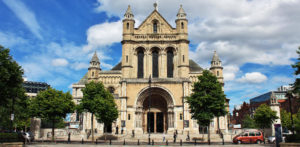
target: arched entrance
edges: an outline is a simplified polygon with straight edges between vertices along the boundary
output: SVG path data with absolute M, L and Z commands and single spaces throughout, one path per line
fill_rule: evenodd
M 167 132 L 168 128 L 173 128 L 174 126 L 174 114 L 173 109 L 174 103 L 172 97 L 169 92 L 164 89 L 160 87 L 150 87 L 152 88 L 147 88 L 141 91 L 137 101 L 136 114 L 136 127 L 138 128 L 142 128 L 143 132 L 146 133 L 150 131 L 152 133 L 160 133 Z

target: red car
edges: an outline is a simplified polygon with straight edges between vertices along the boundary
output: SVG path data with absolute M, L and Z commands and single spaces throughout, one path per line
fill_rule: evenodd
M 260 131 L 246 131 L 248 132 L 243 132 L 233 138 L 233 143 L 239 143 L 237 144 L 246 143 L 255 143 L 259 144 L 263 142 L 264 140 L 263 133 Z

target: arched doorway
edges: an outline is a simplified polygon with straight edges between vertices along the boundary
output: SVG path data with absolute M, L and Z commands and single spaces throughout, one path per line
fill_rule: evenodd
M 167 132 L 169 128 L 173 128 L 174 126 L 174 114 L 173 109 L 174 103 L 172 97 L 168 91 L 162 88 L 158 87 L 153 87 L 151 88 L 147 88 L 141 91 L 138 97 L 136 111 L 136 127 L 142 129 L 144 133 L 148 133 L 149 131 L 152 133 L 160 133 Z

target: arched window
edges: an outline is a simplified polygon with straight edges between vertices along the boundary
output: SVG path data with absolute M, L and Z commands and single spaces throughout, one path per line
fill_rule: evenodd
M 185 23 L 181 22 L 181 29 L 184 29 L 184 24 Z
M 137 74 L 138 78 L 142 78 L 145 76 L 143 75 L 144 67 L 143 69 L 144 63 L 143 65 L 144 61 L 144 52 L 141 48 L 138 52 L 138 73 Z
M 219 71 L 217 71 L 217 76 L 219 76 Z
M 114 87 L 108 87 L 108 91 L 113 94 L 115 90 Z
M 129 28 L 129 23 L 127 23 L 127 31 Z
M 153 33 L 157 33 L 157 22 L 154 22 L 153 25 Z
M 171 51 L 170 49 L 167 53 L 167 76 L 168 78 L 172 78 L 173 76 L 173 65 L 174 67 L 173 62 L 173 57 L 174 57 L 172 49 Z
M 92 78 L 94 76 L 94 72 L 92 72 Z
M 152 51 L 152 74 L 153 78 L 157 78 L 158 76 L 158 52 L 159 51 L 156 50 Z

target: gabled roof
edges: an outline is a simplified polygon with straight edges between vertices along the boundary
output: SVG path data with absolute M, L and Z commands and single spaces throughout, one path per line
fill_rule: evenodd
M 121 70 L 122 65 L 120 61 L 118 64 L 114 66 L 111 70 Z
M 152 15 L 158 14 L 159 18 L 160 16 L 161 18 L 171 29 L 176 29 L 172 27 L 168 22 L 169 21 L 165 21 L 167 20 L 156 10 L 152 10 L 154 11 L 141 23 L 137 29 L 141 29 L 139 28 L 144 25 L 145 22 L 146 24 L 147 20 L 149 20 Z
M 199 72 L 203 71 L 203 67 L 202 69 L 197 63 L 190 59 L 189 62 L 189 66 L 190 72 Z

